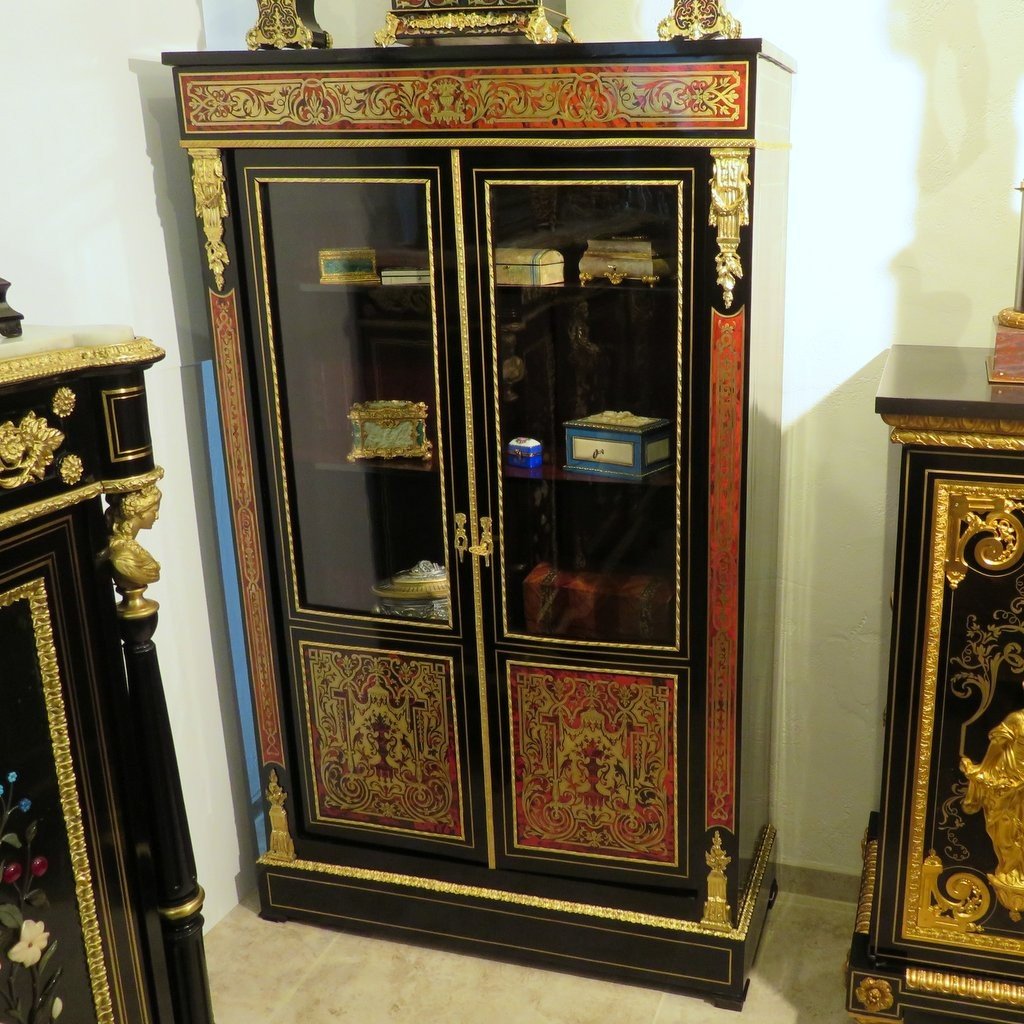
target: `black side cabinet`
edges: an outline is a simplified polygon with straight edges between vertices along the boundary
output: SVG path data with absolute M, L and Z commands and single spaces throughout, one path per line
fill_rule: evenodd
M 196 875 L 152 632 L 156 625 L 156 604 L 144 592 L 159 576 L 159 567 L 135 537 L 157 517 L 163 471 L 153 464 L 143 371 L 164 353 L 149 341 L 101 332 L 61 336 L 26 329 L 25 337 L 0 344 L 0 763 L 0 1020 L 42 1024 L 58 1019 L 94 1024 L 202 1024 L 212 1021 L 201 932 L 202 893 Z
M 890 353 L 875 408 L 893 429 L 892 440 L 903 445 L 885 753 L 880 813 L 872 817 L 865 841 L 864 878 L 850 960 L 847 1008 L 857 1021 L 1024 1021 L 1024 547 L 1024 388 L 989 385 L 984 350 L 897 346 Z

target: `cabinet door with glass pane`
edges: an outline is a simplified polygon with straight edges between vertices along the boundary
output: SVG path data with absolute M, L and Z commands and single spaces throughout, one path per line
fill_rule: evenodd
M 562 873 L 640 886 L 682 884 L 689 872 L 686 835 L 689 690 L 688 648 L 689 509 L 693 169 L 676 166 L 637 170 L 613 154 L 584 168 L 548 153 L 522 165 L 481 154 L 472 162 L 467 192 L 474 197 L 483 367 L 486 378 L 490 481 L 495 553 L 490 604 L 502 788 L 499 863 L 522 870 Z
M 472 585 L 454 554 L 457 510 L 466 507 L 461 347 L 449 344 L 451 307 L 442 298 L 454 275 L 447 247 L 452 230 L 442 214 L 446 168 L 430 155 L 376 150 L 372 155 L 349 151 L 315 165 L 289 154 L 252 153 L 239 159 L 238 170 L 250 251 L 260 412 L 275 485 L 270 488 L 281 615 L 284 619 L 302 778 L 301 812 L 310 835 L 352 838 L 475 858 L 481 835 L 471 765 L 478 762 L 478 711 L 466 679 L 475 680 L 474 647 L 463 644 L 464 623 L 472 621 Z

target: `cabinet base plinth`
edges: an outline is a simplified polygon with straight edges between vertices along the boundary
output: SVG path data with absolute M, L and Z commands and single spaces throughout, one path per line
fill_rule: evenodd
M 862 889 L 857 929 L 853 936 L 847 970 L 847 1011 L 853 1021 L 868 1024 L 899 1022 L 903 1024 L 934 1024 L 980 1020 L 1002 1024 L 1024 1024 L 1024 979 L 998 975 L 981 976 L 952 968 L 936 970 L 934 966 L 904 958 L 885 958 L 877 955 L 873 936 L 867 924 L 873 892 Z M 873 814 L 865 837 L 865 852 L 878 836 L 878 816 Z M 875 874 L 866 867 L 864 879 Z
M 271 920 L 292 919 L 338 928 L 355 933 L 664 990 L 702 996 L 721 1006 L 740 1010 L 746 996 L 749 971 L 763 928 L 774 881 L 774 864 L 768 864 L 758 887 L 749 893 L 740 913 L 741 927 L 725 934 L 703 930 L 698 922 L 624 911 L 595 908 L 525 897 L 498 889 L 488 890 L 418 878 L 301 861 L 286 865 L 261 862 L 258 867 L 261 916 Z

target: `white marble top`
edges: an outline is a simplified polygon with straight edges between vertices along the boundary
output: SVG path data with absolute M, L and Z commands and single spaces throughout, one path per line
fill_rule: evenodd
M 29 357 L 48 352 L 80 348 L 96 348 L 134 341 L 135 335 L 132 327 L 121 325 L 50 326 L 24 323 L 22 336 L 9 339 L 0 337 L 0 360 Z

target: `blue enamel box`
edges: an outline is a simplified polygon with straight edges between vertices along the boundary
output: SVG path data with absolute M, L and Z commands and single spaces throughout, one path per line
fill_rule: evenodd
M 657 472 L 672 464 L 673 450 L 670 421 L 666 419 L 638 416 L 628 412 L 608 411 L 566 422 L 566 469 L 629 478 L 640 478 Z
M 522 468 L 532 468 L 541 466 L 543 454 L 541 442 L 532 438 L 524 437 L 517 437 L 508 442 L 507 449 L 507 465 Z

